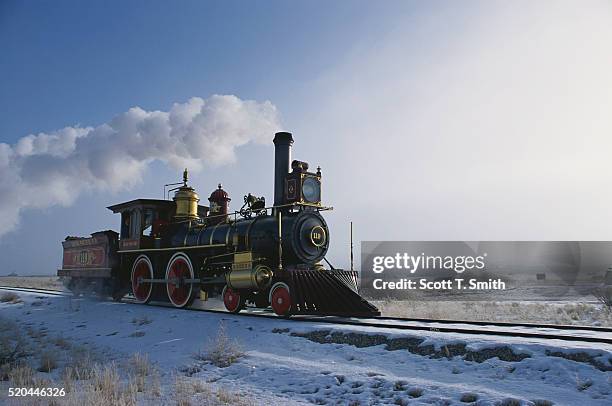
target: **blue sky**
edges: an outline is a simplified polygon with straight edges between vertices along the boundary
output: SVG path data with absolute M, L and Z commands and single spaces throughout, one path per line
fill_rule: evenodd
M 331 68 L 355 42 L 368 37 L 393 11 L 392 2 L 382 6 L 356 1 L 336 2 L 314 1 L 305 2 L 183 1 L 178 3 L 166 1 L 111 1 L 95 2 L 67 1 L 8 1 L 0 5 L 0 40 L 3 48 L 0 105 L 5 117 L 0 124 L 3 141 L 14 141 L 26 134 L 58 128 L 74 123 L 97 124 L 135 105 L 148 109 L 163 109 L 195 95 L 236 94 L 245 99 L 275 99 L 291 104 L 289 89 L 296 84 L 318 77 L 321 72 Z
M 301 85 L 316 78 L 331 67 L 358 41 L 377 29 L 396 8 L 390 3 L 382 7 L 366 2 L 272 2 L 132 1 L 83 2 L 79 1 L 10 1 L 0 4 L 0 40 L 3 56 L 0 60 L 0 103 L 0 142 L 14 144 L 25 135 L 53 131 L 70 125 L 97 126 L 135 105 L 147 110 L 167 110 L 174 102 L 183 102 L 194 96 L 206 97 L 212 94 L 234 94 L 243 99 L 270 100 L 280 109 L 283 123 L 290 129 L 294 116 L 300 117 L 299 101 L 292 98 Z M 19 228 L 0 239 L 0 245 L 9 271 L 51 273 L 59 262 L 59 243 L 66 234 L 86 234 L 97 229 L 114 227 L 117 220 L 104 208 L 109 204 L 139 196 L 157 197 L 163 183 L 176 180 L 179 175 L 159 163 L 152 166 L 149 173 L 138 187 L 116 194 L 89 192 L 67 207 L 56 206 L 22 210 Z M 202 198 L 219 181 L 224 180 L 227 187 L 236 191 L 235 201 L 241 201 L 241 194 L 263 187 L 271 198 L 271 172 L 261 170 L 260 183 L 253 189 L 241 190 L 245 166 L 217 169 L 221 174 L 214 179 L 192 178 L 202 183 Z M 240 161 L 260 166 L 270 158 L 270 148 L 254 147 L 240 151 Z M 33 246 L 42 255 L 32 257 L 27 254 Z
M 97 127 L 137 106 L 146 111 L 169 111 L 174 104 L 218 94 L 274 104 L 279 116 L 278 127 L 295 133 L 294 157 L 324 167 L 324 202 L 336 208 L 327 218 L 332 228 L 330 259 L 340 266 L 348 266 L 348 221 L 355 221 L 355 240 L 364 240 L 611 239 L 612 217 L 608 208 L 609 152 L 612 148 L 612 51 L 612 7 L 609 2 L 592 0 L 582 7 L 575 2 L 315 1 L 302 2 L 108 1 L 4 1 L 0 3 L 0 147 L 14 151 L 22 137 L 43 132 L 49 134 L 68 126 Z M 0 152 L 0 192 L 14 181 L 18 192 L 0 197 L 0 221 L 17 225 L 0 235 L 0 249 L 5 267 L 0 273 L 53 273 L 61 260 L 61 241 L 67 235 L 84 235 L 100 229 L 116 228 L 117 220 L 105 206 L 137 197 L 160 197 L 162 185 L 181 176 L 176 167 L 157 160 L 143 162 L 143 175 L 128 173 L 135 181 L 116 190 L 98 187 L 86 188 L 74 178 L 73 199 L 46 200 L 35 196 L 37 188 L 20 188 L 26 175 L 24 166 L 3 168 Z M 235 148 L 236 159 L 217 165 L 205 164 L 191 176 L 203 199 L 221 181 L 230 193 L 234 210 L 248 191 L 272 199 L 272 145 L 252 142 Z M 18 214 L 3 214 L 2 207 L 22 207 Z

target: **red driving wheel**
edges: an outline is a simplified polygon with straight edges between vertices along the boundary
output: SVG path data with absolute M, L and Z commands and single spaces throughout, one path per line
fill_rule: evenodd
M 153 279 L 153 274 L 152 265 L 149 259 L 146 255 L 141 255 L 135 260 L 132 270 L 131 276 L 132 292 L 137 302 L 142 303 L 147 303 L 150 299 L 153 288 L 152 282 L 141 282 L 142 279 Z
M 168 280 L 166 284 L 168 297 L 171 303 L 176 307 L 184 307 L 188 305 L 192 298 L 192 293 L 193 287 L 191 283 L 185 283 L 185 280 L 194 278 L 192 265 L 189 259 L 186 255 L 180 253 L 174 255 L 170 261 L 166 273 L 166 279 Z
M 224 289 L 222 294 L 225 307 L 230 312 L 234 313 L 238 313 L 242 309 L 242 305 L 241 296 L 239 292 L 232 289 L 226 285 Z
M 279 282 L 272 287 L 271 292 L 270 299 L 271 305 L 273 309 L 276 314 L 282 316 L 286 316 L 290 315 L 291 307 L 291 297 L 289 287 L 284 283 Z

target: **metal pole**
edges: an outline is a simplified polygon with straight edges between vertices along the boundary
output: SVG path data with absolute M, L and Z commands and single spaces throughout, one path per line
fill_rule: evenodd
M 351 220 L 350 225 L 350 255 L 351 271 L 355 270 L 354 269 L 354 264 L 353 245 L 353 223 Z
M 164 199 L 168 199 L 169 201 L 169 192 L 176 189 L 174 189 L 168 191 L 168 195 L 166 193 L 166 187 L 171 186 L 182 184 L 182 182 L 177 182 L 179 183 L 173 183 L 165 184 L 164 187 Z
M 282 213 L 280 210 L 278 213 L 278 246 L 279 262 L 278 267 L 279 271 L 282 271 L 283 267 L 282 262 Z

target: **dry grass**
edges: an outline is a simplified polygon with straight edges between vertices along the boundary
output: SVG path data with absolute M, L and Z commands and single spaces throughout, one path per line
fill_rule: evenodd
M 192 397 L 195 393 L 193 386 L 190 380 L 188 380 L 184 377 L 178 376 L 175 379 L 173 391 L 174 391 L 176 403 L 177 406 L 191 406 L 192 402 Z
M 62 405 L 80 406 L 84 404 L 97 406 L 108 405 L 131 406 L 136 404 L 137 385 L 130 380 L 123 379 L 120 371 L 114 363 L 103 365 L 97 364 L 90 350 L 74 345 L 68 345 L 68 341 L 62 337 L 51 338 L 45 332 L 31 328 L 26 329 L 27 334 L 23 334 L 22 327 L 0 317 L 0 352 L 2 359 L 0 370 L 3 380 L 9 380 L 8 385 L 12 387 L 63 387 L 68 395 L 60 400 Z M 130 367 L 136 374 L 145 375 L 151 370 L 146 357 L 138 356 L 133 358 Z M 46 347 L 51 349 L 42 351 L 38 357 L 32 356 L 31 352 L 24 350 L 29 345 L 38 348 Z M 60 367 L 63 363 L 63 369 L 59 375 L 45 375 Z M 30 365 L 38 361 L 36 372 Z M 31 399 L 34 403 L 41 404 L 38 399 Z
M 90 351 L 74 346 L 71 349 L 69 365 L 65 367 L 61 375 L 61 380 L 67 392 L 71 392 L 66 404 L 73 405 L 115 405 L 126 406 L 136 404 L 138 393 L 146 393 L 156 398 L 161 396 L 161 388 L 159 372 L 151 363 L 147 355 L 136 353 L 124 363 L 118 365 L 113 362 L 104 364 L 99 363 Z
M 161 397 L 161 388 L 159 372 L 151 363 L 147 355 L 136 353 L 125 362 L 118 365 L 113 362 L 104 364 L 99 363 L 89 351 L 73 346 L 70 351 L 70 359 L 60 376 L 63 387 L 70 393 L 65 403 L 69 405 L 118 405 L 123 406 L 136 405 L 138 392 L 157 398 Z M 158 402 L 153 400 L 153 404 Z
M 0 365 L 11 364 L 11 365 L 17 363 L 20 359 L 28 355 L 27 345 L 25 341 L 21 336 L 17 336 L 12 338 L 4 336 L 5 337 L 0 337 Z
M 61 336 L 51 339 L 50 342 L 56 346 L 64 350 L 69 350 L 72 346 L 71 342 Z
M 94 371 L 93 375 L 92 380 L 93 389 L 97 391 L 111 393 L 120 387 L 120 378 L 118 370 L 115 363 L 111 363 L 108 365 L 103 367 L 98 365 L 94 366 Z
M 152 372 L 153 368 L 150 362 L 147 354 L 135 353 L 129 360 L 129 366 L 135 375 L 142 376 L 148 376 Z
M 67 397 L 62 399 L 62 405 L 73 406 L 81 406 L 85 404 L 89 406 L 104 406 L 108 405 L 119 406 L 136 406 L 136 388 L 131 382 L 125 383 L 122 381 L 120 372 L 113 362 L 103 366 L 99 365 L 94 365 L 92 376 L 89 382 L 82 384 L 77 391 L 74 382 L 69 382 L 70 392 Z
M 390 301 L 373 301 L 385 316 L 416 318 L 486 321 L 523 322 L 559 324 L 568 324 L 599 325 L 612 327 L 612 312 L 603 311 L 603 305 L 584 303 L 561 304 L 557 303 L 533 302 L 504 302 L 482 301 L 418 301 L 414 300 L 400 301 Z
M 176 376 L 173 389 L 174 397 L 177 406 L 205 405 L 208 406 L 222 406 L 226 405 L 239 406 L 244 406 L 253 404 L 254 402 L 244 397 L 237 393 L 226 390 L 222 388 L 214 389 L 203 381 L 195 378 L 188 378 L 184 376 Z
M 227 334 L 225 324 L 220 321 L 216 337 L 210 340 L 205 350 L 199 352 L 195 357 L 196 359 L 210 362 L 216 366 L 221 368 L 229 366 L 241 358 L 244 354 L 241 350 L 239 343 L 234 339 L 230 338 Z
M 19 372 L 12 371 L 16 368 L 23 366 L 23 362 L 30 354 L 30 347 L 24 337 L 18 325 L 10 321 L 0 317 L 0 380 L 9 380 L 11 375 L 16 375 L 21 376 Z
M 132 324 L 139 326 L 151 324 L 154 321 L 146 316 L 142 316 L 144 317 L 137 318 L 133 318 L 132 320 Z
M 460 401 L 464 403 L 472 403 L 477 401 L 478 400 L 478 396 L 474 393 L 470 393 L 472 392 L 468 393 L 465 393 L 461 395 Z
M 22 301 L 18 294 L 8 291 L 10 292 L 3 292 L 0 296 L 0 302 L 5 303 L 10 303 L 12 304 L 21 303 Z
M 63 374 L 67 379 L 78 380 L 87 380 L 91 379 L 94 373 L 94 365 L 97 363 L 91 351 L 85 348 L 73 346 L 68 355 L 68 360 L 66 363 Z
M 423 389 L 418 387 L 416 387 L 408 390 L 407 393 L 410 397 L 415 398 L 421 397 L 423 394 Z
M 598 288 L 594 290 L 593 294 L 598 301 L 603 305 L 608 312 L 612 312 L 612 286 L 604 286 Z
M 0 285 L 12 287 L 20 287 L 38 289 L 64 290 L 63 284 L 57 276 L 0 276 Z
M 28 387 L 33 386 L 34 380 L 34 370 L 28 365 L 18 365 L 10 370 L 8 374 L 9 379 L 15 387 Z
M 158 370 L 154 369 L 151 375 L 150 382 L 149 384 L 150 392 L 153 396 L 157 398 L 161 397 L 162 393 L 161 384 L 161 378 Z
M 75 388 L 75 380 L 73 372 L 71 367 L 67 367 L 62 370 L 62 371 L 59 376 L 60 381 L 61 383 L 61 387 L 63 387 L 64 388 L 66 392 L 73 392 Z
M 130 380 L 136 387 L 138 392 L 145 392 L 147 385 L 147 377 L 153 372 L 153 368 L 149 360 L 148 355 L 144 354 L 136 353 L 128 360 L 128 368 L 130 372 Z
M 37 371 L 50 373 L 53 370 L 57 368 L 58 361 L 56 356 L 54 352 L 46 351 L 41 354 L 40 359 L 40 365 Z
M 554 402 L 544 399 L 536 399 L 532 401 L 534 405 L 535 406 L 553 406 L 554 404 Z
M 174 388 L 164 395 L 159 371 L 150 361 L 147 354 L 136 353 L 125 361 L 118 364 L 112 362 L 101 363 L 99 358 L 89 349 L 75 344 L 63 337 L 56 337 L 31 327 L 25 328 L 0 316 L 0 356 L 3 362 L 0 363 L 0 378 L 12 387 L 63 387 L 67 395 L 51 404 L 74 406 L 90 405 L 97 406 L 109 405 L 124 406 L 132 406 L 138 404 L 167 404 L 174 401 L 181 406 L 194 405 L 244 405 L 253 403 L 246 401 L 238 394 L 214 387 L 200 379 L 189 379 L 183 376 L 178 378 Z M 211 361 L 221 365 L 229 365 L 241 355 L 234 342 L 229 339 L 222 325 L 218 335 L 211 343 L 209 354 Z M 39 349 L 44 347 L 47 349 L 37 354 L 26 349 L 31 347 Z M 33 404 L 43 404 L 40 399 L 31 399 Z M 220 355 L 228 350 L 229 357 Z M 57 369 L 60 373 L 48 373 Z
M 216 394 L 218 401 L 221 405 L 247 405 L 251 403 L 248 400 L 243 398 L 239 393 L 233 392 L 221 388 L 217 390 Z
M 583 391 L 587 389 L 593 385 L 593 381 L 591 379 L 585 378 L 581 378 L 580 376 L 576 375 L 576 389 L 579 391 Z
M 29 326 L 26 330 L 27 334 L 33 339 L 38 342 L 39 342 L 44 338 L 47 336 L 47 332 L 43 330 L 37 329 L 30 327 Z
M 12 369 L 12 368 L 11 364 L 7 364 L 0 364 L 0 381 L 5 381 L 9 379 L 9 374 Z
M 17 330 L 13 331 L 9 328 L 13 325 L 5 320 L 0 319 L 0 381 L 13 380 L 20 383 L 32 381 L 33 371 L 22 361 L 29 355 L 25 349 L 25 342 Z
M 497 404 L 500 406 L 521 406 L 523 403 L 518 399 L 510 398 L 506 398 Z

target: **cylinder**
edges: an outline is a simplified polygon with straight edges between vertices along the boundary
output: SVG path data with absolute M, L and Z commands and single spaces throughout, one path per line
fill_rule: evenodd
M 272 278 L 273 273 L 269 267 L 262 265 L 258 265 L 253 269 L 237 270 L 233 270 L 226 274 L 226 282 L 229 287 L 233 289 L 241 289 L 258 290 L 265 289 L 269 284 Z
M 282 205 L 284 202 L 284 184 L 286 176 L 289 172 L 291 159 L 291 147 L 294 140 L 291 133 L 287 132 L 277 132 L 273 141 L 275 146 L 274 187 L 274 206 Z

